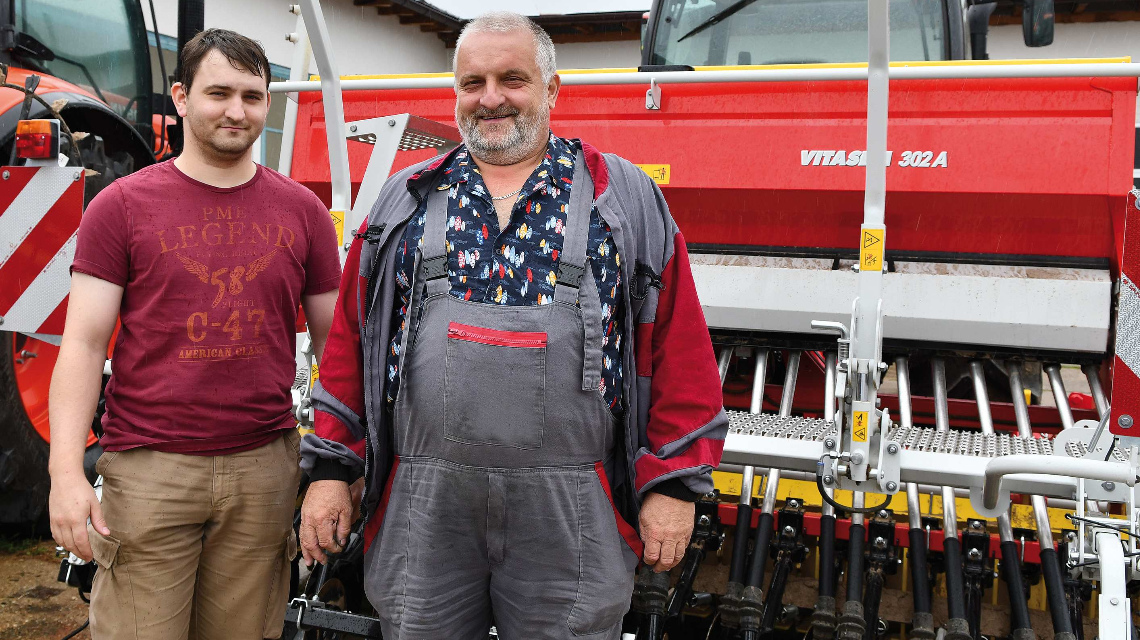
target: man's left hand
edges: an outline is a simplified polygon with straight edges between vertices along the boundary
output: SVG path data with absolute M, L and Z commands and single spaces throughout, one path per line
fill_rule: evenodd
M 692 534 L 695 511 L 694 503 L 651 492 L 645 496 L 639 516 L 641 536 L 644 543 L 643 561 L 657 572 L 668 571 L 678 564 L 684 556 Z

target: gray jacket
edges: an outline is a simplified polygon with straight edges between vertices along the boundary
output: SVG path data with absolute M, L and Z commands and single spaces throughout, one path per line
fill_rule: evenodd
M 709 335 L 695 289 L 684 241 L 656 184 L 640 168 L 613 154 L 602 154 L 587 143 L 581 144 L 595 188 L 595 207 L 612 232 L 620 256 L 625 295 L 624 429 L 610 480 L 614 502 L 626 520 L 636 525 L 641 495 L 668 479 L 679 478 L 691 491 L 704 494 L 712 490 L 711 471 L 719 464 L 728 422 L 721 401 L 720 380 Z M 362 511 L 367 519 L 381 503 L 392 462 L 390 415 L 385 404 L 386 354 L 392 336 L 393 306 L 397 300 L 394 270 L 396 253 L 404 228 L 455 151 L 397 172 L 385 184 L 368 217 L 353 241 L 342 279 L 340 294 L 313 395 L 317 428 L 302 440 L 302 467 L 315 479 L 352 479 L 362 474 L 366 477 Z

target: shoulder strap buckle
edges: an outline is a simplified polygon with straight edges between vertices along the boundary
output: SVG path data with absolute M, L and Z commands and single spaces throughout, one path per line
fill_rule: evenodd
M 423 275 L 426 281 L 434 280 L 448 276 L 446 256 L 437 256 L 423 259 L 422 263 Z
M 361 239 L 374 245 L 379 242 L 385 229 L 386 225 L 383 224 L 379 225 L 369 225 L 364 232 L 353 232 L 353 238 Z
M 558 269 L 557 283 L 573 287 L 578 288 L 584 275 L 584 267 L 570 263 L 560 262 Z

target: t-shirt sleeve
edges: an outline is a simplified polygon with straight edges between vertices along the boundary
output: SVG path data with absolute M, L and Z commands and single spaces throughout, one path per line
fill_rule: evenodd
M 337 289 L 340 283 L 341 271 L 335 226 L 329 212 L 315 195 L 313 195 L 312 234 L 310 249 L 305 267 L 306 277 L 304 295 L 315 295 Z
M 71 270 L 93 276 L 120 286 L 126 286 L 129 275 L 129 229 L 126 205 L 122 191 L 118 184 L 113 183 L 92 199 L 82 216 L 77 235 L 76 251 Z

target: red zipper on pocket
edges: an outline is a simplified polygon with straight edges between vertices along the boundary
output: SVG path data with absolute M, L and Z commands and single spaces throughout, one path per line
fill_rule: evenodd
M 522 332 L 504 331 L 472 326 L 451 322 L 448 329 L 448 338 L 496 346 L 531 348 L 545 348 L 547 344 L 547 334 L 543 332 Z

